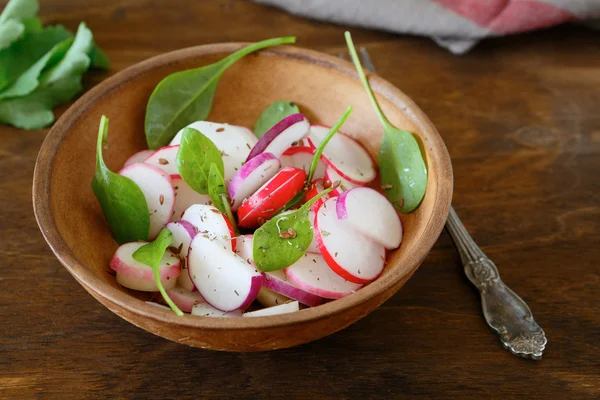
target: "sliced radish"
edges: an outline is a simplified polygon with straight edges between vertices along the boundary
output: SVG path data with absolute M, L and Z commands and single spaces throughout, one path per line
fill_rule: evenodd
M 360 187 L 361 186 L 348 181 L 342 177 L 332 168 L 328 167 L 325 172 L 325 176 L 324 181 L 329 186 L 336 184 L 337 181 L 340 184 L 335 189 L 330 192 L 331 196 L 334 197 L 339 195 L 345 191 L 350 190 L 356 187 Z
M 179 145 L 174 145 L 172 146 L 166 146 L 161 148 L 157 150 L 143 162 L 154 166 L 164 171 L 170 175 L 180 175 L 176 166 L 176 159 L 177 153 L 179 149 Z
M 210 305 L 206 303 L 202 303 L 200 304 L 196 304 L 192 309 L 191 314 L 196 316 L 207 317 L 216 317 L 229 318 L 242 317 L 242 310 L 236 310 L 229 312 L 224 312 L 215 308 Z
M 286 167 L 278 172 L 275 176 L 259 189 L 238 208 L 238 226 L 245 228 L 256 228 L 260 226 L 262 220 L 266 220 L 273 216 L 302 190 L 306 178 L 306 174 L 303 170 L 291 167 Z
M 195 227 L 187 221 L 180 221 L 178 222 L 171 222 L 166 225 L 166 228 L 170 230 L 173 235 L 172 253 L 180 257 L 181 263 L 181 273 L 177 279 L 178 285 L 189 291 L 194 291 L 195 287 L 189 275 L 186 261 L 190 242 L 196 234 Z
M 311 164 L 314 157 L 315 150 L 308 146 L 294 146 L 287 149 L 280 158 L 282 167 L 290 166 L 302 169 L 308 174 L 310 169 Z M 324 178 L 325 171 L 328 166 L 321 160 L 319 160 L 313 179 L 317 179 Z
M 200 194 L 195 191 L 184 181 L 180 175 L 171 175 L 171 179 L 175 194 L 175 203 L 171 219 L 171 221 L 176 221 L 180 219 L 185 211 L 191 206 L 195 204 L 199 204 L 210 205 L 212 202 L 208 194 Z
M 299 261 L 284 270 L 285 274 L 292 283 L 298 287 L 306 291 L 327 299 L 337 299 L 349 295 L 362 287 L 362 285 L 350 282 L 345 280 L 330 269 L 325 260 L 320 254 L 311 253 L 307 252 Z
M 304 138 L 309 133 L 310 125 L 305 116 L 301 114 L 293 114 L 286 117 L 276 124 L 263 136 L 260 139 L 252 149 L 246 159 L 249 160 L 264 152 L 272 153 L 276 157 L 281 156 L 285 150 L 292 146 L 292 144 Z
M 248 264 L 255 266 L 253 256 L 253 235 L 251 234 L 243 235 L 235 238 L 236 244 L 236 249 L 235 251 L 238 256 L 247 261 Z
M 346 220 L 355 230 L 389 249 L 395 249 L 400 245 L 402 238 L 402 227 L 401 222 L 394 208 L 384 196 L 375 190 L 367 187 L 358 187 L 350 190 L 341 194 L 338 199 L 336 206 L 337 219 L 342 220 Z
M 365 184 L 370 182 L 376 178 L 377 172 L 375 164 L 368 153 L 360 143 L 346 135 L 340 132 L 333 136 L 323 151 L 322 158 L 325 163 L 334 169 L 344 178 L 352 183 L 361 184 Z M 317 148 L 329 132 L 330 128 L 317 125 L 311 126 L 308 138 L 311 147 Z
M 171 180 L 168 174 L 161 170 L 153 166 L 143 163 L 135 163 L 124 168 L 118 173 L 129 178 L 135 182 L 144 194 L 150 215 L 150 220 L 149 239 L 154 239 L 163 227 L 169 220 L 172 214 L 175 201 L 175 196 Z
M 261 153 L 244 164 L 233 176 L 227 185 L 229 195 L 233 202 L 231 207 L 233 211 L 237 211 L 243 200 L 251 195 L 268 181 L 278 172 L 281 165 L 279 159 L 270 153 Z
M 192 241 L 188 255 L 188 267 L 192 280 L 200 293 L 209 304 L 223 311 L 231 311 L 248 307 L 257 296 L 263 282 L 263 277 L 261 273 L 239 256 L 229 251 L 215 241 L 212 241 L 199 233 Z
M 205 303 L 205 301 L 198 291 L 193 292 L 183 288 L 179 287 L 175 287 L 166 291 L 171 300 L 184 312 L 190 313 L 193 307 L 198 304 Z
M 315 233 L 320 251 L 330 268 L 344 279 L 356 283 L 367 283 L 377 278 L 383 270 L 385 263 L 385 247 L 366 237 L 357 232 L 347 220 L 338 220 L 336 210 L 338 198 L 334 197 L 326 201 L 318 210 L 315 217 Z
M 326 183 L 323 179 L 317 179 L 310 184 L 308 189 L 305 194 L 304 201 L 306 202 L 315 197 L 326 189 Z M 335 189 L 323 196 L 316 201 L 311 208 L 312 211 L 316 211 L 321 205 L 324 201 L 331 197 L 335 197 L 337 194 Z
M 318 244 L 314 223 L 315 213 L 316 210 L 312 210 L 310 211 L 309 212 L 308 217 L 312 227 L 313 231 L 313 238 L 311 242 L 311 243 L 307 249 L 307 252 L 314 253 L 319 253 L 320 255 L 320 250 Z
M 276 306 L 262 309 L 250 312 L 243 313 L 242 317 L 260 317 L 277 315 L 289 313 L 299 311 L 299 303 L 296 301 Z
M 198 121 L 186 126 L 197 130 L 210 139 L 222 153 L 224 166 L 224 178 L 226 183 L 232 178 L 235 173 L 245 162 L 252 148 L 257 144 L 258 140 L 251 131 L 244 127 L 220 123 L 205 121 Z M 180 144 L 183 128 L 174 138 L 169 145 Z
M 313 307 L 322 304 L 323 300 L 322 298 L 297 287 L 290 282 L 282 270 L 264 273 L 265 279 L 263 286 L 266 288 L 290 298 L 298 301 L 303 304 Z
M 256 299 L 259 303 L 265 307 L 271 307 L 286 303 L 291 300 L 291 299 L 268 289 L 263 286 L 260 291 Z
M 116 279 L 119 284 L 130 289 L 153 292 L 158 291 L 152 269 L 148 266 L 138 261 L 133 258 L 133 253 L 145 244 L 144 242 L 135 242 L 121 245 L 114 254 L 109 265 L 116 273 Z M 174 287 L 180 272 L 180 259 L 167 250 L 161 260 L 159 268 L 159 274 L 162 285 L 166 290 Z
M 196 228 L 198 234 L 218 243 L 225 249 L 231 251 L 235 251 L 235 240 L 231 240 L 236 236 L 228 220 L 216 207 L 209 205 L 195 204 L 188 208 L 184 213 L 181 219 L 190 223 Z
M 125 161 L 124 166 L 125 167 L 126 167 L 132 164 L 138 163 L 142 163 L 156 151 L 154 150 L 143 150 L 134 154 Z

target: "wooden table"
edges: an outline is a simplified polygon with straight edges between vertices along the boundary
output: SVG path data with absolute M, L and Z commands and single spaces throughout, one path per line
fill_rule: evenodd
M 297 348 L 260 354 L 232 354 L 193 349 L 164 340 L 137 328 L 108 311 L 83 290 L 54 257 L 38 231 L 31 207 L 31 179 L 36 155 L 47 131 L 28 132 L 1 126 L 0 135 L 0 399 L 159 398 L 269 398 L 306 399 L 339 398 L 599 399 L 600 393 L 600 33 L 582 28 L 564 27 L 543 32 L 487 41 L 463 57 L 453 56 L 429 40 L 354 29 L 354 40 L 367 48 L 379 72 L 414 99 L 438 127 L 452 156 L 455 176 L 454 206 L 477 242 L 498 265 L 506 282 L 528 302 L 550 341 L 542 362 L 517 359 L 503 349 L 480 315 L 479 298 L 462 273 L 458 255 L 445 232 L 410 282 L 383 306 L 353 326 L 327 338 Z M 84 19 L 112 60 L 111 72 L 87 75 L 87 88 L 129 65 L 164 52 L 198 44 L 231 41 L 254 41 L 274 36 L 297 35 L 299 45 L 334 54 L 344 51 L 343 27 L 313 22 L 245 1 L 145 0 L 43 0 L 41 15 L 47 24 L 63 24 L 74 30 Z

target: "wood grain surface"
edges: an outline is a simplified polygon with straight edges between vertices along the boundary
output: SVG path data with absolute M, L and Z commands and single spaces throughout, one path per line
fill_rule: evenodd
M 55 259 L 38 230 L 31 207 L 31 179 L 36 156 L 46 131 L 24 131 L 0 125 L 0 399 L 55 399 L 262 398 L 315 399 L 339 398 L 600 399 L 600 33 L 578 27 L 561 27 L 546 31 L 485 42 L 463 57 L 455 57 L 428 40 L 352 28 L 355 42 L 367 48 L 379 72 L 420 104 L 442 134 L 452 156 L 455 179 L 454 206 L 480 247 L 497 263 L 505 282 L 525 299 L 550 338 L 543 361 L 519 360 L 504 350 L 481 316 L 478 296 L 462 274 L 459 259 L 447 234 L 443 233 L 427 260 L 400 292 L 374 312 L 348 329 L 316 342 L 291 349 L 267 353 L 243 354 L 223 353 L 193 349 L 152 336 L 115 316 L 87 294 Z M 192 45 L 229 41 L 252 41 L 280 35 L 298 35 L 298 45 L 334 54 L 344 51 L 343 27 L 308 21 L 245 1 L 207 0 L 44 0 L 40 12 L 46 24 L 63 24 L 72 29 L 84 19 L 112 60 L 111 72 L 88 74 L 85 86 L 90 87 L 113 73 L 150 56 Z

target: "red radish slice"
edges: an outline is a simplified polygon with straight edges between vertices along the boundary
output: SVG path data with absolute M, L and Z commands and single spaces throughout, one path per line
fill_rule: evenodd
M 350 182 L 341 177 L 334 169 L 328 167 L 326 170 L 324 179 L 327 185 L 331 186 L 338 182 L 339 182 L 339 186 L 335 189 L 330 192 L 332 198 L 333 197 L 337 196 L 346 191 L 360 186 Z
M 308 175 L 315 151 L 313 148 L 306 146 L 294 146 L 289 148 L 288 148 L 280 158 L 282 167 L 290 166 L 303 169 Z M 327 166 L 322 160 L 319 160 L 313 179 L 319 179 L 324 177 Z
M 175 196 L 171 180 L 168 174 L 161 170 L 153 166 L 143 163 L 134 163 L 122 169 L 119 174 L 127 177 L 135 182 L 144 194 L 150 215 L 150 220 L 149 239 L 151 240 L 155 238 L 163 227 L 169 220 L 172 214 L 175 201 Z
M 319 209 L 315 217 L 315 233 L 320 251 L 330 268 L 344 279 L 356 283 L 367 283 L 377 278 L 381 273 L 385 265 L 385 247 L 358 233 L 347 220 L 338 220 L 336 212 L 336 206 L 338 199 L 334 197 L 326 201 Z
M 265 273 L 264 272 L 265 280 L 263 284 L 265 288 L 266 288 L 290 298 L 298 301 L 301 303 L 311 307 L 317 306 L 323 303 L 323 299 L 320 297 L 297 287 L 290 282 L 283 271 L 274 271 Z
M 268 289 L 263 286 L 260 291 L 256 299 L 259 303 L 265 307 L 271 307 L 286 303 L 291 300 L 289 298 Z
M 178 250 L 172 252 L 179 257 L 181 261 L 181 273 L 177 279 L 177 284 L 188 291 L 194 291 L 195 287 L 189 276 L 186 261 L 190 242 L 196 234 L 195 227 L 187 221 L 182 221 L 178 222 L 171 222 L 166 225 L 166 228 L 170 230 L 173 235 L 173 242 L 172 247 Z
M 314 197 L 325 190 L 325 181 L 322 179 L 317 179 L 312 182 L 304 197 L 304 201 L 307 202 Z M 332 194 L 338 189 L 334 189 L 334 190 L 325 195 L 315 202 L 311 209 L 312 211 L 316 211 L 321 205 L 324 201 L 331 197 L 335 197 L 338 193 Z
M 205 303 L 205 301 L 198 291 L 194 292 L 188 290 L 180 287 L 175 287 L 166 291 L 171 300 L 184 312 L 190 313 L 195 305 Z
M 192 309 L 191 314 L 197 316 L 206 317 L 210 317 L 231 318 L 242 317 L 242 310 L 236 310 L 229 312 L 224 312 L 215 308 L 210 305 L 206 303 L 196 304 Z
M 331 299 L 338 299 L 354 292 L 362 287 L 362 285 L 350 282 L 345 280 L 331 270 L 324 259 L 320 254 L 310 253 L 307 252 L 299 261 L 284 270 L 285 274 L 292 283 L 298 287 L 306 291 L 321 297 Z
M 286 167 L 278 172 L 275 176 L 259 189 L 238 208 L 238 225 L 243 228 L 256 228 L 260 226 L 262 220 L 266 220 L 273 216 L 302 190 L 306 178 L 306 174 L 303 170 L 291 167 Z
M 130 289 L 153 292 L 158 291 L 152 269 L 148 266 L 133 259 L 133 253 L 145 244 L 144 242 L 135 242 L 121 245 L 114 254 L 109 265 L 116 273 L 116 279 L 119 284 Z M 180 272 L 180 259 L 167 250 L 161 260 L 159 268 L 159 274 L 161 282 L 165 289 L 169 289 L 174 287 Z
M 208 194 L 200 194 L 195 191 L 184 181 L 180 175 L 171 175 L 171 179 L 175 194 L 175 203 L 172 216 L 170 220 L 175 221 L 180 220 L 184 213 L 191 205 L 198 204 L 210 205 L 212 202 Z
M 182 217 L 182 221 L 187 221 L 195 227 L 198 235 L 201 235 L 211 240 L 221 244 L 222 247 L 230 251 L 235 251 L 235 240 L 231 239 L 235 237 L 235 233 L 230 224 L 226 216 L 221 213 L 216 207 L 209 205 L 195 204 L 188 208 L 184 213 Z
M 251 149 L 255 146 L 258 140 L 250 130 L 244 127 L 220 123 L 205 121 L 197 121 L 187 126 L 190 128 L 196 129 L 211 140 L 222 153 L 224 165 L 224 177 L 226 184 L 235 173 L 245 162 Z M 180 144 L 183 129 L 174 138 L 169 145 Z
M 264 152 L 272 153 L 276 157 L 281 156 L 285 150 L 292 146 L 292 144 L 304 138 L 308 133 L 310 128 L 310 124 L 304 115 L 300 114 L 293 114 L 286 117 L 276 124 L 259 139 L 248 155 L 247 160 L 249 160 Z
M 250 312 L 243 313 L 242 317 L 261 317 L 277 315 L 285 314 L 293 312 L 299 311 L 299 303 L 296 301 L 276 306 L 262 309 Z
M 233 202 L 231 207 L 233 211 L 237 211 L 243 200 L 251 195 L 268 181 L 278 172 L 281 165 L 279 159 L 270 153 L 262 153 L 250 160 L 239 169 L 233 176 L 227 185 L 229 195 Z
M 345 179 L 351 182 L 359 185 L 368 183 L 375 179 L 377 174 L 376 166 L 368 153 L 360 143 L 340 132 L 334 135 L 323 151 L 322 158 L 325 163 L 332 168 Z M 311 147 L 317 148 L 328 133 L 331 128 L 317 125 L 311 126 L 308 139 Z
M 360 187 L 349 190 L 340 195 L 337 202 L 336 207 L 337 218 L 340 220 L 346 220 L 356 231 L 382 245 L 389 249 L 395 249 L 400 245 L 402 238 L 402 225 L 397 213 L 394 208 L 386 198 L 374 189 L 364 187 Z
M 179 149 L 179 145 L 175 145 L 173 146 L 166 146 L 161 148 L 157 150 L 143 162 L 154 166 L 164 171 L 170 175 L 180 175 L 176 166 L 176 159 L 177 153 Z
M 244 309 L 249 306 L 258 294 L 263 282 L 263 276 L 255 268 L 240 257 L 224 248 L 218 243 L 199 234 L 192 240 L 188 256 L 188 267 L 192 280 L 200 293 L 209 304 L 223 311 L 230 311 L 238 309 Z
M 125 161 L 124 166 L 125 167 L 135 163 L 142 163 L 156 151 L 154 150 L 143 150 L 134 154 Z

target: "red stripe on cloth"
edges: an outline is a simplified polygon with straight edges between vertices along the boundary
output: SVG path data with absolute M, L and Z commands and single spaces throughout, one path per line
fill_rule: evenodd
M 542 28 L 579 19 L 574 15 L 556 6 L 542 1 L 530 0 L 433 0 L 448 9 L 496 33 L 506 34 Z

